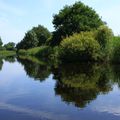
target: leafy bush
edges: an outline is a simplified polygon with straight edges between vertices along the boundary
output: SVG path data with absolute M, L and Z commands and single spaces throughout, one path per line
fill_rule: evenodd
M 47 59 L 52 52 L 52 48 L 48 46 L 41 46 L 39 50 L 36 54 L 36 56 L 41 57 L 47 57 Z
M 104 25 L 105 26 L 101 26 L 98 28 L 96 33 L 97 33 L 96 35 L 96 39 L 99 43 L 102 49 L 104 49 L 106 47 L 110 40 L 112 40 L 113 36 L 113 34 L 112 30 L 108 28 L 108 27 Z
M 79 34 L 74 34 L 74 35 L 63 40 L 60 45 L 60 51 L 59 56 L 61 60 L 62 58 L 62 61 L 95 61 L 99 59 L 100 46 L 98 42 L 94 39 L 93 34 L 93 32 L 82 32 Z
M 18 52 L 19 55 L 27 55 L 27 51 L 23 49 L 20 49 Z
M 100 49 L 101 47 L 100 51 L 100 55 L 102 60 L 104 61 L 104 60 L 108 61 L 110 58 L 109 59 L 111 50 L 111 45 L 110 45 L 112 41 L 113 35 L 113 34 L 112 30 L 108 28 L 108 27 L 104 25 L 105 26 L 100 26 L 96 31 L 95 35 L 95 39 L 97 40 L 100 45 Z
M 112 41 L 112 50 L 111 57 L 111 61 L 115 63 L 120 63 L 120 36 L 116 36 L 118 37 L 114 37 Z

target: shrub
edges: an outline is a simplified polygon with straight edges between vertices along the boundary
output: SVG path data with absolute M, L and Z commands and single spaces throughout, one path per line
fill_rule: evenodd
M 101 49 L 105 49 L 110 41 L 110 39 L 111 41 L 113 37 L 113 33 L 112 30 L 107 27 L 108 26 L 102 25 L 104 26 L 100 26 L 97 30 L 96 35 L 96 39 L 99 43 L 101 47 Z
M 48 46 L 41 46 L 39 50 L 36 54 L 36 56 L 41 57 L 47 57 L 47 59 L 52 52 L 52 48 Z
M 48 46 L 40 46 L 42 47 L 37 47 L 26 50 L 19 50 L 18 53 L 20 55 L 26 55 L 30 56 L 43 57 L 47 57 L 51 54 L 52 50 L 52 48 Z
M 82 32 L 79 34 L 74 34 L 74 35 L 63 40 L 60 45 L 60 51 L 59 56 L 61 60 L 62 58 L 62 61 L 95 61 L 99 59 L 100 46 L 98 42 L 95 40 L 93 36 L 94 36 L 93 32 Z
M 23 49 L 22 49 L 18 51 L 18 54 L 21 55 L 27 55 L 27 51 Z
M 112 49 L 113 47 L 111 54 L 111 61 L 115 63 L 120 63 L 120 36 L 116 37 L 114 37 L 112 41 Z
M 111 46 L 110 45 L 113 37 L 113 33 L 111 29 L 110 30 L 107 26 L 103 25 L 105 26 L 100 26 L 97 30 L 95 34 L 95 39 L 99 42 L 100 46 L 100 55 L 102 60 L 105 61 L 103 60 L 108 61 L 110 60 L 110 56 L 111 48 L 110 49 Z

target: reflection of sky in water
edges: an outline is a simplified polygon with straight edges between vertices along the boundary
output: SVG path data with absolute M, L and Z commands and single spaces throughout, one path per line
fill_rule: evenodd
M 74 105 L 70 104 L 66 104 L 66 102 L 62 102 L 60 96 L 55 96 L 55 92 L 54 89 L 56 81 L 51 78 L 54 76 L 50 75 L 44 82 L 40 83 L 40 81 L 36 81 L 33 79 L 28 77 L 25 72 L 23 66 L 20 64 L 16 62 L 15 63 L 11 63 L 5 62 L 3 66 L 2 71 L 0 71 L 0 115 L 4 113 L 2 112 L 5 111 L 6 117 L 5 115 L 3 119 L 0 116 L 0 119 L 5 120 L 9 114 L 14 114 L 16 117 L 14 119 L 11 117 L 12 120 L 18 120 L 19 115 L 23 114 L 25 116 L 21 119 L 24 120 L 34 120 L 34 118 L 36 118 L 35 120 L 39 120 L 43 119 L 48 120 L 75 120 L 73 119 L 80 120 L 100 120 L 103 118 L 106 120 L 113 120 L 113 118 L 116 120 L 120 120 L 120 117 L 116 115 L 120 115 L 120 92 L 116 85 L 115 87 L 114 85 L 113 91 L 108 94 L 104 95 L 99 95 L 96 100 L 93 100 L 86 108 L 82 109 L 76 108 Z
M 9 110 L 15 112 L 23 113 L 25 114 L 29 114 L 30 116 L 43 118 L 57 120 L 58 118 L 61 119 L 66 120 L 67 115 L 61 114 L 55 114 L 51 112 L 42 110 L 40 108 L 44 109 L 45 107 L 49 109 L 49 105 L 52 104 L 53 104 L 53 109 L 55 109 L 54 104 L 56 104 L 58 103 L 55 103 L 54 94 L 54 82 L 56 82 L 52 80 L 52 76 L 49 77 L 48 80 L 41 84 L 40 81 L 35 81 L 27 76 L 20 64 L 16 62 L 13 64 L 11 64 L 7 62 L 4 63 L 1 73 L 0 71 L 0 96 L 3 96 L 1 97 L 0 98 L 0 109 L 3 110 Z
M 113 91 L 106 95 L 102 95 L 98 96 L 98 98 L 93 102 L 92 102 L 90 106 L 92 110 L 93 109 L 94 111 L 101 112 L 107 112 L 115 115 L 119 115 L 120 117 L 120 90 L 116 84 L 113 88 Z

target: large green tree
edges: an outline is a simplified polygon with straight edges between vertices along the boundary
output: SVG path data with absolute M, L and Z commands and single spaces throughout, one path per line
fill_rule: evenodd
M 53 37 L 51 41 L 51 45 L 58 45 L 61 41 L 61 40 L 67 36 L 69 36 L 73 34 L 74 33 L 78 33 L 82 31 L 88 31 L 96 29 L 102 25 L 104 24 L 104 23 L 96 12 L 96 11 L 89 7 L 85 5 L 81 2 L 76 2 L 76 3 L 70 6 L 65 6 L 62 10 L 61 9 L 59 13 L 54 15 L 53 23 L 55 28 L 55 31 L 53 33 Z
M 17 44 L 16 48 L 17 46 L 17 49 L 27 49 L 35 47 L 37 47 L 39 42 L 37 38 L 37 36 L 35 32 L 33 31 L 28 31 L 25 35 L 25 36 L 21 42 Z
M 44 45 L 46 42 L 49 37 L 50 39 L 51 34 L 48 29 L 41 25 L 36 26 L 38 27 L 33 27 L 32 31 L 34 31 L 36 33 L 38 41 L 39 41 L 38 46 Z

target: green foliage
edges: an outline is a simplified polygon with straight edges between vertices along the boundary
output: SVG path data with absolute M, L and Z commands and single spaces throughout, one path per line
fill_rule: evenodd
M 49 39 L 51 36 L 51 34 L 48 30 L 48 29 L 41 25 L 38 25 L 38 27 L 33 27 L 32 31 L 34 31 L 36 33 L 38 41 L 39 41 L 38 46 L 45 45 L 45 44 L 48 38 Z
M 37 60 L 36 62 L 36 58 L 32 57 L 33 58 L 25 57 L 27 58 L 23 57 L 25 58 L 18 57 L 17 60 L 24 66 L 24 70 L 25 70 L 27 75 L 30 77 L 36 79 L 34 80 L 38 80 L 42 82 L 43 81 L 50 75 L 51 71 L 50 72 L 50 67 L 43 61 Z
M 111 45 L 110 45 L 112 41 L 113 35 L 113 34 L 112 30 L 108 28 L 108 27 L 104 25 L 105 26 L 100 26 L 97 30 L 95 34 L 95 38 L 98 42 L 100 45 L 100 56 L 102 61 L 109 61 L 110 59 L 111 49 Z
M 48 29 L 40 25 L 38 27 L 34 27 L 29 31 L 28 31 L 22 41 L 18 43 L 16 47 L 17 47 L 18 51 L 20 49 L 28 49 L 40 46 L 45 45 L 45 44 L 47 40 L 51 35 L 51 33 L 47 30 Z
M 4 45 L 3 44 L 1 37 L 0 38 L 0 46 Z
M 36 33 L 33 31 L 28 31 L 25 35 L 24 39 L 19 43 L 17 45 L 17 49 L 27 49 L 35 47 L 37 47 L 39 42 L 38 41 Z
M 105 49 L 108 44 L 110 41 L 111 39 L 112 41 L 113 35 L 113 34 L 112 30 L 108 28 L 108 27 L 104 25 L 105 26 L 100 26 L 97 30 L 96 39 L 99 43 L 101 47 L 101 49 Z
M 97 29 L 99 27 L 104 24 L 102 20 L 101 20 L 99 16 L 96 12 L 96 11 L 89 7 L 85 5 L 81 2 L 76 2 L 76 3 L 70 6 L 66 6 L 61 10 L 60 10 L 59 14 L 54 15 L 53 23 L 56 31 L 54 32 L 53 33 L 53 38 L 52 38 L 53 40 L 51 41 L 51 45 L 59 45 L 59 43 L 60 43 L 62 39 L 75 33 L 78 33 L 82 31 L 89 31 Z
M 65 39 L 61 42 L 61 47 L 60 45 L 61 49 L 59 54 L 60 56 L 58 57 L 64 61 L 94 61 L 98 60 L 99 56 L 100 46 L 98 42 L 94 39 L 93 34 L 92 32 L 82 32 L 79 34 L 75 34 L 72 36 Z
M 0 46 L 0 50 L 5 50 L 7 49 L 3 46 Z
M 15 57 L 16 58 L 15 56 L 8 56 L 4 58 L 4 60 L 10 62 L 10 63 L 14 63 L 16 61 Z
M 78 107 L 83 108 L 93 100 L 96 99 L 99 94 L 105 94 L 112 90 L 112 82 L 109 75 L 111 74 L 109 66 L 105 65 L 93 64 L 77 64 L 73 63 L 75 64 L 69 64 L 61 65 L 57 68 L 59 69 L 55 69 L 54 74 L 54 80 L 55 78 L 57 82 L 55 88 L 55 94 L 61 96 L 62 101 L 64 101 L 70 104 L 71 103 Z
M 111 53 L 112 51 L 111 56 L 111 61 L 115 63 L 120 63 L 120 36 L 115 36 L 117 37 L 114 37 L 112 41 L 112 46 L 111 44 L 112 48 L 112 50 Z
M 0 52 L 0 57 L 1 57 L 14 56 L 16 55 L 16 52 L 15 51 L 11 51 L 3 50 L 1 51 Z
M 36 47 L 31 49 L 25 50 L 19 50 L 18 53 L 20 55 L 25 55 L 32 56 L 41 57 L 45 57 L 46 58 L 47 57 L 48 58 L 52 51 L 52 48 L 48 46 L 42 46 L 40 47 Z
M 5 43 L 4 48 L 7 50 L 15 50 L 15 43 L 14 42 L 10 42 L 6 44 Z
M 21 49 L 18 51 L 19 56 L 20 55 L 27 55 L 27 50 Z

